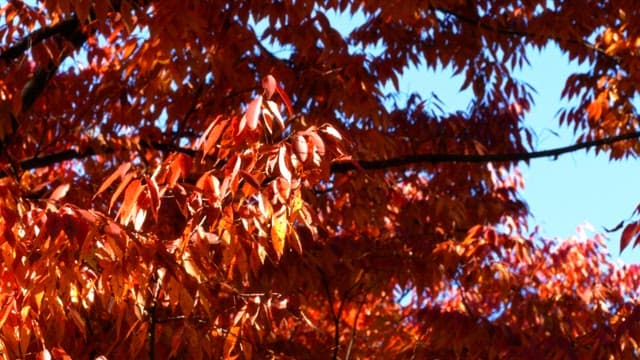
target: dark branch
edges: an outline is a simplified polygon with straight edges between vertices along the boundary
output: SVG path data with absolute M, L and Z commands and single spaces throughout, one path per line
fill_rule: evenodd
M 526 31 L 500 27 L 496 27 L 480 22 L 480 19 L 475 19 L 464 15 L 449 9 L 437 8 L 434 9 L 443 13 L 450 15 L 466 23 L 477 26 L 479 28 L 489 31 L 508 36 L 523 37 L 527 38 L 540 37 L 540 34 L 534 34 Z M 602 56 L 617 65 L 621 62 L 618 57 L 607 54 L 604 50 L 596 46 L 590 42 L 582 39 L 575 39 L 556 36 L 547 37 L 560 44 L 567 43 L 582 46 Z
M 72 150 L 67 150 L 40 157 L 26 159 L 20 162 L 21 169 L 28 170 L 50 166 L 64 161 L 87 158 L 96 155 L 107 155 L 115 152 L 115 149 L 108 146 L 105 146 L 96 150 L 92 148 L 88 148 L 82 151 Z M 195 156 L 197 152 L 191 149 L 178 147 L 168 144 L 156 142 L 152 143 L 141 143 L 140 148 L 154 149 L 162 151 L 177 151 L 191 156 Z
M 367 170 L 377 170 L 390 168 L 428 163 L 432 164 L 443 163 L 475 163 L 527 161 L 532 159 L 546 157 L 557 157 L 560 155 L 584 149 L 588 149 L 596 146 L 609 145 L 626 140 L 635 139 L 640 138 L 640 131 L 636 131 L 631 133 L 605 138 L 553 149 L 523 153 L 485 154 L 486 155 L 464 154 L 423 154 L 409 155 L 395 158 L 379 160 L 361 160 L 356 162 L 347 160 L 334 162 L 331 166 L 331 172 L 335 173 L 339 173 L 360 168 Z
M 60 34 L 66 38 L 70 38 L 79 27 L 79 21 L 74 17 L 61 21 L 52 26 L 45 27 L 34 31 L 0 54 L 0 60 L 4 60 L 7 63 L 23 55 L 25 51 L 34 46 L 49 38 Z
M 483 155 L 467 154 L 420 154 L 403 156 L 389 159 L 352 161 L 348 160 L 334 161 L 331 165 L 331 173 L 341 173 L 362 168 L 366 170 L 378 170 L 390 168 L 423 164 L 454 163 L 475 163 L 528 161 L 532 159 L 546 157 L 557 157 L 564 154 L 603 145 L 608 145 L 627 140 L 640 138 L 640 131 L 605 138 L 553 149 L 523 153 L 487 154 Z M 105 155 L 116 152 L 113 148 L 106 146 L 98 149 L 88 148 L 82 151 L 72 150 L 67 150 L 44 156 L 22 160 L 19 164 L 24 171 L 53 165 L 65 161 L 84 158 L 96 155 Z M 195 156 L 198 151 L 191 149 L 178 147 L 171 144 L 155 142 L 151 143 L 139 143 L 141 148 L 180 152 L 190 156 Z
M 31 78 L 24 86 L 21 93 L 22 107 L 23 112 L 28 110 L 42 93 L 49 81 L 56 73 L 60 64 L 68 56 L 75 50 L 82 46 L 88 37 L 82 30 L 81 24 L 75 16 L 59 22 L 54 25 L 45 27 L 34 31 L 0 54 L 0 60 L 4 60 L 6 64 L 24 55 L 27 50 L 36 45 L 50 38 L 64 39 L 70 43 L 72 48 L 65 47 L 58 58 L 49 60 L 47 64 L 42 64 L 36 69 Z

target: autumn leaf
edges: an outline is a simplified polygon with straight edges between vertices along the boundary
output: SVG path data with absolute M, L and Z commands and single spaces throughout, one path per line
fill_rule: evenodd
M 94 198 L 111 186 L 116 179 L 121 178 L 122 178 L 125 173 L 130 169 L 131 165 L 131 163 L 127 162 L 120 165 L 102 184 L 96 193 L 95 192 Z
M 288 223 L 287 222 L 286 213 L 282 207 L 282 210 L 273 214 L 272 218 L 271 227 L 271 236 L 272 244 L 278 258 L 282 256 L 284 251 L 285 241 L 287 230 Z
M 259 95 L 250 103 L 245 114 L 247 126 L 253 131 L 257 126 L 262 106 L 262 97 L 263 96 Z
M 272 97 L 275 92 L 278 85 L 274 77 L 273 76 L 269 74 L 262 79 L 262 86 L 264 90 L 266 99 L 268 100 Z
M 58 0 L 54 1 L 5 1 L 0 8 L 2 43 L 0 51 L 0 350 L 4 358 L 111 359 L 178 357 L 196 359 L 284 357 L 293 359 L 514 358 L 637 358 L 640 267 L 611 260 L 603 235 L 582 232 L 565 240 L 540 235 L 532 225 L 520 166 L 536 160 L 592 148 L 613 158 L 634 161 L 640 152 L 637 103 L 640 36 L 640 9 L 635 2 L 559 1 L 550 6 L 544 2 L 507 1 L 487 6 L 486 2 L 420 2 L 407 6 L 393 2 L 226 2 L 222 9 L 207 2 L 171 2 Z M 530 54 L 551 44 L 566 60 L 581 63 L 575 74 L 554 77 L 567 106 L 559 111 L 559 122 L 575 131 L 576 144 L 532 152 L 535 141 L 526 112 L 533 110 L 535 92 L 519 70 L 539 58 Z M 460 109 L 444 107 L 440 90 L 406 89 L 412 72 L 436 71 L 436 78 L 454 76 L 467 91 Z M 640 241 L 639 205 L 621 234 L 620 249 L 637 246 Z
M 626 226 L 622 232 L 620 243 L 620 253 L 630 244 L 634 237 L 637 237 L 640 232 L 640 222 L 632 222 Z

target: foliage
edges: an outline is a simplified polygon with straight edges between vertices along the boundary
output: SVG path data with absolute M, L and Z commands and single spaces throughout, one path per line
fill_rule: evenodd
M 34 2 L 9 0 L 0 9 L 0 256 L 0 353 L 3 358 L 336 358 L 515 358 L 532 356 L 562 358 L 638 357 L 640 268 L 613 264 L 599 235 L 552 242 L 526 230 L 528 210 L 519 193 L 524 184 L 516 166 L 531 159 L 592 147 L 614 159 L 638 155 L 640 147 L 635 99 L 639 85 L 640 13 L 634 1 L 457 1 L 401 2 L 295 1 L 253 2 L 110 0 L 49 0 Z M 528 62 L 527 51 L 554 43 L 569 57 L 588 64 L 590 71 L 568 77 L 563 95 L 576 105 L 560 112 L 560 121 L 576 128 L 579 144 L 547 151 L 535 151 L 523 117 L 532 105 L 531 89 L 511 74 Z M 389 90 L 408 67 L 452 68 L 476 96 L 466 113 L 442 114 L 435 99 L 414 94 L 402 103 Z M 346 35 L 333 27 L 330 14 L 355 14 L 365 19 Z M 640 242 L 640 222 L 632 220 L 624 229 L 621 247 Z

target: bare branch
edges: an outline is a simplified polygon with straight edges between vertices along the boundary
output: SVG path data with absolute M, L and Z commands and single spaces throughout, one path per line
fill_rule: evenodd
M 367 170 L 376 170 L 429 163 L 431 164 L 444 163 L 477 163 L 500 162 L 511 162 L 526 161 L 537 158 L 550 157 L 556 158 L 560 155 L 598 146 L 608 145 L 627 140 L 640 138 L 640 131 L 636 131 L 631 133 L 589 141 L 568 146 L 546 150 L 521 153 L 511 153 L 478 155 L 472 154 L 421 154 L 409 155 L 395 158 L 376 160 L 361 160 L 357 161 L 343 160 L 333 162 L 331 166 L 331 172 L 335 173 L 339 173 L 360 168 Z
M 445 14 L 453 16 L 459 20 L 469 24 L 474 25 L 481 29 L 509 36 L 529 38 L 537 37 L 541 37 L 540 34 L 536 34 L 525 31 L 501 27 L 493 27 L 479 21 L 479 19 L 475 19 L 449 9 L 439 8 L 434 9 Z M 580 39 L 565 38 L 556 36 L 548 37 L 548 38 L 559 43 L 567 43 L 582 46 L 600 55 L 617 65 L 621 62 L 618 57 L 607 54 L 604 49 L 599 48 L 592 43 L 586 40 Z
M 517 162 L 546 157 L 557 157 L 564 154 L 603 145 L 609 145 L 623 141 L 640 138 L 640 131 L 630 133 L 552 149 L 521 153 L 511 153 L 478 155 L 470 154 L 422 154 L 410 155 L 387 159 L 373 160 L 344 160 L 334 161 L 331 165 L 331 173 L 342 173 L 352 170 L 362 169 L 369 170 L 378 170 L 406 166 L 413 166 L 422 164 L 457 163 Z M 25 159 L 19 162 L 21 169 L 28 170 L 54 165 L 69 160 L 77 160 L 96 155 L 105 155 L 115 152 L 113 148 L 105 146 L 98 149 L 88 148 L 82 151 L 72 150 L 66 150 L 44 156 Z M 180 152 L 190 156 L 195 156 L 198 152 L 192 149 L 179 147 L 172 144 L 158 142 L 148 143 L 139 143 L 141 148 Z M 0 174 L 0 178 L 7 176 Z

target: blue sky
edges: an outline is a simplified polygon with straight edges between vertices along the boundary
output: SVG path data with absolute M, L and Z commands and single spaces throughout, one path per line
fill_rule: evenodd
M 542 236 L 565 238 L 575 235 L 579 225 L 590 224 L 595 232 L 604 233 L 608 239 L 607 245 L 614 259 L 620 257 L 626 263 L 640 262 L 640 249 L 626 249 L 620 256 L 619 247 L 620 231 L 605 234 L 603 227 L 612 228 L 622 220 L 629 218 L 640 201 L 640 188 L 636 185 L 640 176 L 640 168 L 634 159 L 610 162 L 606 153 L 596 156 L 592 149 L 588 152 L 581 151 L 561 156 L 557 159 L 533 159 L 528 167 L 524 162 L 520 166 L 526 184 L 523 196 L 529 205 L 531 214 L 530 227 L 540 226 Z M 535 103 L 526 118 L 526 126 L 533 128 L 538 137 L 534 141 L 536 150 L 542 150 L 575 144 L 575 136 L 571 128 L 559 126 L 557 113 L 567 102 L 559 98 L 567 76 L 584 68 L 575 63 L 569 63 L 556 46 L 550 45 L 541 51 L 534 50 L 529 53 L 530 66 L 518 71 L 516 76 L 534 87 L 537 92 L 534 96 Z M 421 68 L 409 70 L 403 77 L 400 91 L 408 93 L 415 91 L 427 96 L 434 91 L 445 103 L 447 111 L 464 110 L 472 96 L 470 91 L 459 92 L 463 77 L 452 78 L 450 69 L 435 72 Z
M 556 159 L 533 159 L 528 166 L 523 162 L 519 167 L 525 179 L 523 197 L 529 205 L 531 216 L 529 223 L 530 229 L 539 226 L 539 235 L 550 238 L 567 238 L 578 233 L 577 227 L 592 228 L 587 234 L 601 233 L 608 239 L 607 245 L 612 256 L 627 263 L 640 263 L 640 249 L 627 248 L 621 255 L 619 249 L 621 230 L 607 234 L 603 228 L 611 229 L 621 221 L 629 218 L 640 201 L 640 187 L 636 184 L 640 176 L 640 167 L 635 159 L 620 161 L 609 161 L 607 153 L 596 156 L 593 149 L 588 152 L 580 151 L 564 155 Z M 570 74 L 588 69 L 588 65 L 569 61 L 555 45 L 549 45 L 541 51 L 530 49 L 528 56 L 531 65 L 516 73 L 516 77 L 530 84 L 537 92 L 534 96 L 535 103 L 524 121 L 537 135 L 535 150 L 544 150 L 574 144 L 576 137 L 570 127 L 559 127 L 557 112 L 569 103 L 561 100 L 560 96 L 566 79 Z M 400 95 L 418 92 L 426 98 L 433 92 L 445 103 L 444 109 L 448 111 L 465 110 L 472 96 L 470 88 L 463 92 L 459 91 L 464 78 L 452 76 L 451 68 L 435 72 L 424 67 L 407 70 L 400 81 Z M 357 13 L 352 17 L 347 14 L 338 15 L 331 11 L 327 14 L 334 27 L 344 35 L 365 20 L 363 13 Z

